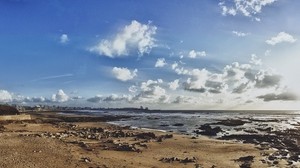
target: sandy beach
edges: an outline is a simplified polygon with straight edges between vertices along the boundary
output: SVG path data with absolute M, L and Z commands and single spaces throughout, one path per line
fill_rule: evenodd
M 261 151 L 251 144 L 245 144 L 231 141 L 217 140 L 211 139 L 204 136 L 196 137 L 165 132 L 134 129 L 112 125 L 105 123 L 105 118 L 96 118 L 102 122 L 95 122 L 93 117 L 73 116 L 68 116 L 69 123 L 65 121 L 66 117 L 56 113 L 46 112 L 41 112 L 37 113 L 31 113 L 33 120 L 27 121 L 1 122 L 0 128 L 0 153 L 2 157 L 0 159 L 0 167 L 6 168 L 35 167 L 95 167 L 149 167 L 153 168 L 168 167 L 202 167 L 207 168 L 216 167 L 220 168 L 235 167 L 268 167 L 268 164 L 263 164 L 260 160 L 264 158 Z

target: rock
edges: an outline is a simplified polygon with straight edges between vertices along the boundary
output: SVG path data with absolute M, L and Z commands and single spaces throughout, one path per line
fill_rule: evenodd
M 194 133 L 204 135 L 211 136 L 215 136 L 218 134 L 216 133 L 223 132 L 223 130 L 219 127 L 212 128 L 209 124 L 206 124 L 202 125 L 198 128 L 204 131 L 196 130 L 194 130 Z
M 228 119 L 226 120 L 220 120 L 220 121 L 216 123 L 212 123 L 211 125 L 218 125 L 233 126 L 241 126 L 245 124 L 246 123 L 250 123 L 249 121 L 245 121 L 240 119 Z
M 155 139 L 156 137 L 156 135 L 155 134 L 151 132 L 146 132 L 148 133 L 138 133 L 136 136 L 137 138 L 142 139 Z
M 173 138 L 173 134 L 165 134 L 167 135 L 162 135 L 156 138 L 157 140 L 157 142 L 161 142 L 165 139 Z
M 186 157 L 186 158 L 180 161 L 180 163 L 193 163 L 197 160 L 196 159 L 195 157 L 190 158 Z
M 166 157 L 162 158 L 158 161 L 166 162 L 164 163 L 170 163 L 176 161 L 180 163 L 193 163 L 197 160 L 196 159 L 195 157 L 190 158 L 186 157 L 187 158 L 181 159 L 176 157 L 164 158 Z
M 141 150 L 136 148 L 135 145 L 123 144 L 120 143 L 116 148 L 116 150 L 121 151 L 128 151 L 139 152 L 137 153 L 143 152 Z
M 184 124 L 182 123 L 177 123 L 173 124 L 173 126 L 184 126 Z
M 233 161 L 237 162 L 241 162 L 240 167 L 241 168 L 251 168 L 251 164 L 253 163 L 254 156 L 247 156 L 243 157 L 240 157 L 240 158 Z

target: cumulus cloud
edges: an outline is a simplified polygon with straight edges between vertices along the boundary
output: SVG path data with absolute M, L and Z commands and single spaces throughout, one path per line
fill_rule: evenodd
M 188 55 L 189 58 L 193 58 L 202 57 L 206 56 L 206 52 L 204 51 L 199 51 L 191 50 Z
M 0 102 L 5 103 L 11 102 L 13 99 L 13 94 L 9 92 L 6 90 L 0 90 Z
M 60 37 L 60 43 L 65 44 L 69 42 L 69 38 L 67 34 L 62 34 Z
M 291 101 L 298 100 L 298 98 L 295 94 L 287 92 L 283 92 L 285 93 L 276 94 L 272 93 L 264 95 L 259 96 L 256 98 L 262 99 L 267 102 L 270 101 L 276 101 L 280 100 L 285 101 Z
M 225 1 L 219 3 L 219 5 L 222 11 L 222 15 L 227 16 L 225 15 L 230 15 L 234 16 L 238 14 L 240 14 L 247 17 L 254 17 L 252 16 L 259 14 L 257 13 L 261 13 L 263 7 L 273 4 L 276 0 L 234 0 L 233 4 L 229 5 L 226 4 Z M 257 21 L 260 21 L 260 18 L 255 17 L 254 19 Z
M 248 33 L 247 33 L 236 31 L 232 31 L 233 34 L 239 37 L 244 37 L 250 34 Z
M 162 86 L 164 82 L 160 79 L 156 80 L 148 80 L 139 84 L 140 85 L 134 85 L 129 88 L 129 90 L 134 90 L 128 95 L 122 95 L 112 94 L 108 96 L 97 95 L 97 96 L 87 99 L 88 102 L 97 103 L 127 103 L 131 104 L 140 103 L 150 104 L 157 103 L 168 103 L 170 97 Z
M 130 24 L 125 26 L 120 32 L 116 34 L 114 38 L 109 40 L 105 39 L 104 38 L 101 42 L 94 46 L 89 49 L 91 52 L 95 52 L 95 53 L 113 58 L 116 57 L 125 56 L 129 54 L 130 50 L 137 50 L 140 55 L 142 55 L 146 53 L 150 53 L 151 49 L 156 46 L 155 44 L 155 40 L 153 36 L 156 34 L 157 27 L 152 25 L 150 22 L 147 24 L 142 24 L 135 20 L 133 20 Z
M 128 91 L 132 93 L 136 93 L 138 89 L 137 90 L 137 86 L 133 85 L 129 87 L 128 90 Z
M 157 80 L 149 80 L 145 82 L 142 82 L 139 89 L 138 94 L 136 94 L 133 98 L 133 100 L 137 102 L 154 103 L 167 103 L 169 99 L 170 96 L 168 95 L 166 91 L 161 85 L 163 84 L 163 80 L 159 79 Z
M 297 41 L 297 39 L 296 39 L 291 35 L 287 33 L 283 32 L 281 32 L 277 34 L 277 36 L 270 38 L 272 39 L 266 40 L 266 43 L 270 45 L 274 45 L 285 42 L 289 43 L 293 43 Z
M 169 88 L 172 90 L 176 90 L 179 86 L 179 79 L 177 79 L 169 83 L 167 84 L 169 84 Z
M 264 95 L 272 92 L 277 95 L 280 95 L 285 92 L 286 85 L 283 85 L 282 78 L 279 74 L 274 73 L 271 69 L 264 69 L 262 66 L 262 62 L 254 53 L 248 63 L 243 64 L 236 62 L 225 66 L 222 71 L 217 72 L 204 69 L 187 69 L 183 67 L 178 67 L 178 65 L 171 68 L 179 75 L 183 75 L 187 77 L 185 81 L 182 84 L 184 90 L 201 94 L 204 96 L 211 96 L 213 97 L 219 95 L 225 99 L 218 101 L 224 103 L 224 100 L 235 100 L 235 98 L 240 97 L 238 102 L 243 103 L 250 99 L 253 101 L 258 98 L 258 96 Z M 186 98 L 179 97 L 175 102 L 187 102 Z
M 165 58 L 158 58 L 155 64 L 155 67 L 163 67 L 167 64 L 165 60 Z
M 69 100 L 69 96 L 66 94 L 64 92 L 61 88 L 57 93 L 52 95 L 52 101 L 55 102 L 59 102 L 60 103 L 65 102 Z
M 254 65 L 262 65 L 262 60 L 258 58 L 255 54 L 252 54 L 251 57 L 250 63 Z
M 132 79 L 137 76 L 137 74 L 138 70 L 136 69 L 135 69 L 131 71 L 127 68 L 122 68 L 124 67 L 118 68 L 120 67 L 114 67 L 112 70 L 112 74 L 119 80 L 124 81 L 124 82 Z

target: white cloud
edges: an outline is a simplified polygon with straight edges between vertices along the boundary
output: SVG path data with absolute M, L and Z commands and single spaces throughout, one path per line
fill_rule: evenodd
M 6 90 L 0 90 L 0 102 L 5 103 L 11 102 L 13 99 L 13 94 L 9 92 Z
M 155 67 L 163 67 L 167 64 L 165 60 L 165 58 L 158 58 L 155 64 Z
M 159 80 L 149 80 L 145 82 L 142 82 L 139 89 L 139 93 L 134 96 L 133 99 L 135 102 L 154 103 L 166 103 L 168 102 L 170 97 L 167 93 L 165 89 L 161 86 L 163 84 L 163 80 L 161 79 L 157 79 Z
M 259 14 L 257 13 L 261 13 L 263 7 L 273 4 L 276 0 L 234 0 L 233 5 L 231 6 L 226 5 L 224 1 L 220 3 L 219 4 L 222 10 L 222 15 L 227 16 L 225 15 L 230 15 L 234 16 L 238 14 L 242 14 L 243 16 L 250 17 L 254 17 L 252 16 Z M 256 17 L 254 18 L 256 21 L 260 21 L 260 18 Z
M 173 70 L 178 67 L 178 63 L 176 62 L 174 62 L 171 66 Z
M 128 91 L 132 93 L 136 93 L 137 91 L 137 87 L 134 85 L 133 85 L 129 87 L 128 90 Z
M 169 83 L 169 88 L 172 90 L 176 90 L 179 86 L 179 79 L 177 79 Z
M 277 36 L 270 38 L 272 39 L 266 40 L 267 45 L 268 44 L 271 45 L 275 45 L 279 43 L 285 42 L 292 43 L 296 42 L 297 39 L 296 39 L 291 35 L 287 33 L 283 32 L 279 32 Z
M 60 43 L 64 44 L 68 42 L 69 42 L 69 38 L 67 34 L 62 34 L 60 37 Z
M 249 35 L 249 33 L 245 33 L 237 31 L 232 31 L 233 34 L 239 37 L 244 37 L 248 35 Z
M 64 92 L 61 88 L 57 93 L 52 95 L 52 101 L 55 102 L 59 102 L 60 103 L 65 102 L 69 100 L 69 96 L 66 94 Z
M 254 54 L 252 54 L 251 57 L 250 63 L 256 65 L 262 65 L 262 60 L 261 59 L 257 59 L 259 58 Z
M 191 50 L 188 55 L 189 58 L 193 58 L 202 57 L 206 56 L 206 52 L 204 51 L 199 51 Z
M 94 46 L 89 49 L 92 52 L 94 52 L 100 55 L 104 55 L 112 58 L 116 57 L 125 56 L 129 54 L 129 50 L 137 49 L 139 54 L 142 55 L 146 53 L 150 53 L 151 49 L 156 46 L 155 44 L 155 40 L 153 36 L 154 35 L 156 34 L 157 27 L 152 25 L 151 25 L 150 21 L 148 24 L 142 24 L 135 20 L 133 20 L 130 25 L 126 25 L 113 39 L 109 40 L 105 39 L 101 41 L 101 42 Z
M 127 81 L 132 79 L 137 76 L 137 74 L 138 70 L 136 69 L 135 69 L 132 71 L 131 71 L 127 68 L 122 68 L 114 67 L 112 70 L 113 75 L 119 80 L 123 81 Z
M 97 103 L 127 103 L 131 104 L 140 103 L 148 104 L 159 103 L 168 103 L 169 101 L 170 96 L 166 93 L 166 91 L 163 87 L 163 81 L 162 79 L 159 79 L 155 80 L 150 80 L 143 82 L 138 86 L 134 85 L 129 88 L 129 89 L 132 94 L 130 95 L 118 95 L 114 94 L 107 96 L 98 95 L 94 97 L 87 99 L 88 102 Z
M 271 50 L 266 50 L 264 54 L 265 56 L 269 56 L 271 54 Z

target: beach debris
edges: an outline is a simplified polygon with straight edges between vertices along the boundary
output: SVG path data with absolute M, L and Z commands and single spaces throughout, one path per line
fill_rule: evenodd
M 244 156 L 246 157 L 241 157 L 238 159 L 237 159 L 233 161 L 241 163 L 239 164 L 240 168 L 251 168 L 251 164 L 255 161 L 252 160 L 254 160 L 254 156 Z
M 187 157 L 182 159 L 177 157 L 168 157 L 170 158 L 166 157 L 161 158 L 159 161 L 161 161 L 165 163 L 179 162 L 180 163 L 194 163 L 196 162 L 196 158 L 194 157 L 190 157 L 192 158 Z
M 89 157 L 82 157 L 81 159 L 82 161 L 87 163 L 92 161 L 91 160 Z

